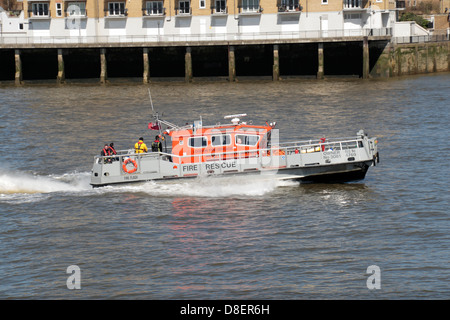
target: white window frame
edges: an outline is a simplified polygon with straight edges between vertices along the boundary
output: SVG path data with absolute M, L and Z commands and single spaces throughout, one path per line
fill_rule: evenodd
M 58 17 L 62 17 L 63 11 L 63 7 L 61 2 L 57 2 L 55 3 L 56 15 Z
M 242 0 L 242 11 L 245 12 L 258 12 L 260 9 L 260 0 Z
M 324 5 L 328 5 L 328 0 L 321 0 L 321 4 Z
M 227 11 L 227 0 L 213 0 L 215 5 L 214 10 L 215 13 L 226 13 Z
M 34 17 L 47 17 L 50 15 L 49 6 L 49 2 L 33 2 L 32 5 L 32 12 Z
M 299 0 L 281 0 L 281 6 L 286 8 L 286 11 L 296 11 L 296 9 L 298 9 L 300 5 L 299 2 Z
M 206 0 L 199 0 L 199 9 L 205 9 L 206 7 Z
M 146 1 L 146 14 L 149 15 L 161 15 L 165 12 L 164 11 L 163 1 L 158 1 L 154 0 L 156 1 Z
M 67 16 L 86 16 L 86 2 L 78 1 L 74 1 L 72 2 L 68 2 L 67 11 Z M 76 7 L 77 9 L 74 8 Z
M 109 2 L 108 5 L 108 15 L 111 16 L 121 16 L 125 15 L 125 8 L 126 2 L 124 1 L 120 1 L 122 2 Z
M 190 0 L 180 0 L 178 1 L 179 9 L 179 13 L 182 14 L 190 14 L 190 10 L 191 2 Z M 183 10 L 182 7 L 182 3 L 183 5 Z M 186 6 L 187 3 L 187 8 Z

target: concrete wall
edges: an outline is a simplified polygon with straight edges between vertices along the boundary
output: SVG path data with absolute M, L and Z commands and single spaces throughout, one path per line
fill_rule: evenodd
M 385 78 L 397 76 L 417 74 L 423 74 L 433 72 L 441 72 L 450 71 L 450 42 L 444 42 L 413 44 L 395 44 L 389 43 L 385 45 L 384 49 L 376 62 L 370 73 L 371 77 L 385 77 Z

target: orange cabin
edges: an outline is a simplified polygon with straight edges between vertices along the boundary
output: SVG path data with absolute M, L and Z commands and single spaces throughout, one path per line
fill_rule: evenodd
M 236 125 L 224 125 L 209 127 L 182 129 L 169 132 L 172 140 L 173 163 L 196 163 L 210 161 L 255 157 L 259 155 L 258 150 L 267 148 L 272 127 L 268 126 L 259 126 L 243 124 Z

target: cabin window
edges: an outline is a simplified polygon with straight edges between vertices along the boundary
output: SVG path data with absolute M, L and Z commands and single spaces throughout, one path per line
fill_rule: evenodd
M 236 135 L 235 137 L 236 145 L 257 146 L 256 145 L 258 142 L 260 137 L 256 135 Z
M 221 146 L 230 145 L 231 143 L 231 135 L 215 135 L 211 137 L 211 142 L 212 146 Z
M 205 137 L 193 137 L 189 138 L 189 143 L 188 143 L 190 147 L 195 148 L 203 148 L 207 146 L 207 138 Z
M 357 148 L 357 141 L 350 141 L 348 142 L 343 142 L 341 143 L 342 147 L 343 150 L 348 149 L 352 149 Z

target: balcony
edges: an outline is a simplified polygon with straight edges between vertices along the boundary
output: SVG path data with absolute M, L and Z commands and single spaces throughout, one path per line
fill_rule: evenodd
M 31 2 L 28 7 L 28 13 L 29 19 L 50 19 L 51 17 L 51 12 L 49 9 L 49 1 L 44 1 L 40 2 Z
M 300 13 L 303 9 L 303 7 L 299 5 L 299 0 L 278 0 L 277 3 L 278 13 L 281 14 L 285 14 Z
M 143 8 L 142 10 L 143 14 L 143 18 L 157 18 L 164 17 L 166 14 L 166 8 L 157 9 L 157 10 L 147 8 Z
M 262 7 L 258 5 L 250 6 L 239 6 L 238 4 L 239 15 L 259 15 L 263 12 L 263 8 Z
M 346 11 L 364 11 L 368 10 L 368 5 L 369 1 L 367 0 L 344 0 L 343 4 L 343 10 Z
M 192 14 L 192 7 L 185 7 L 181 6 L 183 7 L 175 7 L 175 16 L 180 17 L 190 17 Z
M 104 9 L 104 14 L 105 18 L 123 18 L 127 17 L 128 13 L 128 9 L 125 8 L 125 2 L 107 2 L 107 4 Z
M 228 7 L 224 5 L 215 4 L 217 5 L 211 5 L 211 15 L 227 15 L 228 13 Z
M 68 18 L 79 18 L 84 19 L 82 18 L 87 18 L 87 10 L 85 9 L 76 9 L 74 10 L 69 7 L 65 12 L 65 17 Z

